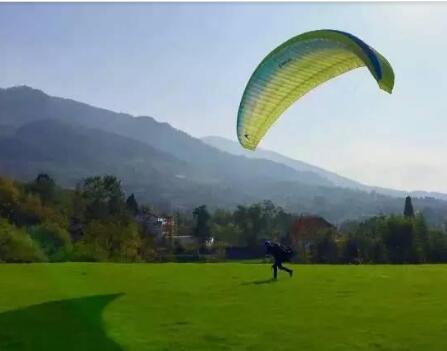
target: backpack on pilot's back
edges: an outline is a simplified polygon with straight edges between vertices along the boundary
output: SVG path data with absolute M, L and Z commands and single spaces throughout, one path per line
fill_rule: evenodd
M 275 247 L 276 245 L 277 253 L 278 251 L 281 255 L 281 258 L 286 261 L 286 260 L 290 260 L 294 255 L 295 254 L 293 250 L 288 246 L 283 244 L 278 243 L 274 243 Z

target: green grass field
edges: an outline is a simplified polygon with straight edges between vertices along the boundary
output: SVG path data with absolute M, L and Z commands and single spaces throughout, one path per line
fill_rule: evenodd
M 0 350 L 67 351 L 82 350 L 155 350 L 159 351 L 230 350 L 319 350 L 447 350 L 447 265 L 395 266 L 295 266 L 295 275 L 291 279 L 281 271 L 278 282 L 269 282 L 270 266 L 265 264 L 68 264 L 0 265 Z

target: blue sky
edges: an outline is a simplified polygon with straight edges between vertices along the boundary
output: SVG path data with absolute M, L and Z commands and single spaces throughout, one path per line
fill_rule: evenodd
M 388 58 L 395 70 L 396 82 L 393 94 L 389 95 L 380 90 L 366 69 L 356 70 L 323 85 L 308 94 L 286 112 L 272 128 L 260 146 L 328 169 L 368 184 L 411 190 L 421 189 L 447 192 L 447 160 L 444 156 L 447 149 L 447 110 L 445 61 L 447 56 L 447 4 L 385 3 L 322 3 L 306 4 L 302 3 L 140 4 L 67 4 L 0 4 L 0 87 L 25 84 L 41 89 L 52 95 L 68 97 L 112 110 L 152 116 L 198 137 L 216 135 L 236 139 L 235 126 L 238 106 L 245 84 L 259 61 L 276 46 L 293 36 L 309 30 L 328 28 L 348 31 L 361 38 Z

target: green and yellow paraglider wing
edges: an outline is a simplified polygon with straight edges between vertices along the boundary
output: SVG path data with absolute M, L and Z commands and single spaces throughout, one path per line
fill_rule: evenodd
M 348 33 L 332 30 L 320 30 L 302 34 L 291 39 L 281 45 L 274 50 L 261 62 L 252 75 L 246 87 L 239 107 L 237 125 L 237 135 L 242 146 L 253 151 L 268 130 L 284 111 L 298 99 L 317 86 L 333 78 L 353 69 L 366 66 L 378 83 L 380 88 L 391 93 L 394 85 L 394 73 L 389 63 L 383 56 L 356 37 Z

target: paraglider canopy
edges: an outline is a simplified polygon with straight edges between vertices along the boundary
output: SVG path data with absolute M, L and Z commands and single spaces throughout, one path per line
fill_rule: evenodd
M 270 127 L 289 106 L 312 89 L 329 80 L 353 69 L 366 66 L 382 90 L 391 93 L 394 85 L 394 75 L 391 65 L 383 56 L 354 35 L 344 32 L 333 30 L 317 30 L 299 35 L 287 41 L 275 49 L 263 59 L 252 75 L 246 87 L 239 107 L 237 123 L 237 133 L 239 141 L 244 148 L 254 150 Z

